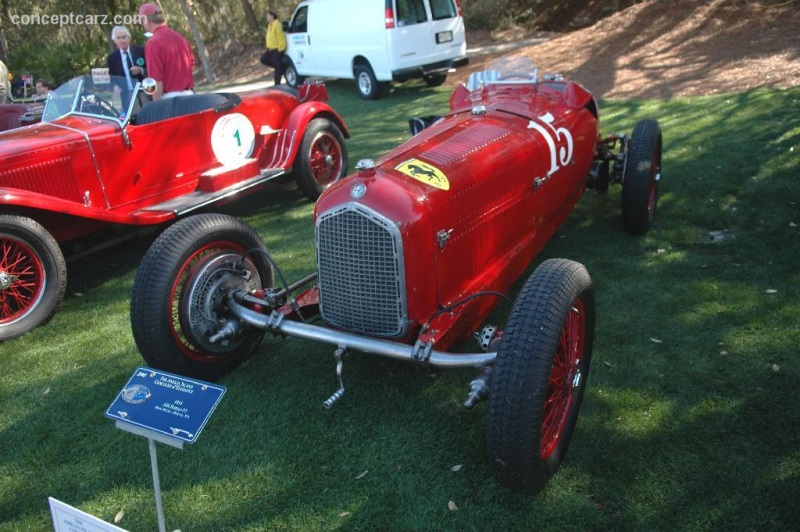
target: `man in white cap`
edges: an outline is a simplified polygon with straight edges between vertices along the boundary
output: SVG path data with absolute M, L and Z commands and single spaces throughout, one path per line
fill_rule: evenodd
M 140 7 L 139 14 L 145 30 L 154 34 L 147 42 L 145 46 L 145 60 L 149 76 L 156 81 L 156 91 L 153 95 L 153 100 L 185 94 L 193 93 L 194 84 L 192 72 L 195 60 L 191 47 L 185 38 L 166 24 L 165 17 L 160 7 L 152 3 L 145 3 Z

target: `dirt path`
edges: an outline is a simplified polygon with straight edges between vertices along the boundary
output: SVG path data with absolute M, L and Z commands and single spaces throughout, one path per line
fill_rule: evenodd
M 447 84 L 454 85 L 465 80 L 469 72 L 486 68 L 495 57 L 511 54 L 522 54 L 532 58 L 541 74 L 558 73 L 583 84 L 600 98 L 668 98 L 744 91 L 759 86 L 786 88 L 800 86 L 800 0 L 649 0 L 601 20 L 591 27 L 563 34 L 528 32 L 519 29 L 497 32 L 467 31 L 470 64 L 449 77 Z M 224 73 L 232 85 L 272 80 L 271 72 L 257 62 L 259 49 L 229 57 L 215 68 Z M 499 46 L 491 52 L 486 48 L 491 45 Z
M 534 60 L 541 73 L 558 73 L 580 82 L 601 98 L 664 98 L 744 91 L 759 86 L 787 88 L 800 86 L 800 6 L 796 1 L 782 2 L 723 0 L 700 2 L 693 0 L 649 0 L 604 19 L 593 26 L 567 34 L 552 36 L 545 42 L 504 53 L 524 55 Z M 531 37 L 520 32 L 505 35 L 467 34 L 470 47 L 488 42 L 526 39 Z M 464 80 L 469 71 L 485 67 L 496 54 L 474 55 L 469 66 L 447 80 L 454 84 Z

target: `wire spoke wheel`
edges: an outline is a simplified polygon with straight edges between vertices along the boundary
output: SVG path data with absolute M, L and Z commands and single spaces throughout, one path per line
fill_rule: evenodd
M 541 264 L 528 279 L 514 304 L 498 350 L 492 380 L 486 432 L 488 458 L 498 482 L 515 491 L 532 494 L 541 490 L 562 463 L 578 416 L 590 363 L 594 330 L 594 291 L 590 275 L 580 263 L 561 259 L 550 259 Z
M 4 341 L 20 335 L 48 322 L 56 312 L 64 296 L 66 285 L 66 264 L 58 244 L 45 228 L 30 218 L 12 215 L 1 215 L 0 220 L 0 341 Z
M 558 446 L 567 423 L 571 409 L 576 400 L 575 391 L 580 389 L 582 383 L 581 362 L 583 355 L 585 332 L 585 313 L 583 301 L 578 299 L 569 312 L 553 361 L 553 365 L 548 381 L 540 439 L 540 459 L 547 460 Z
M 313 140 L 311 144 L 311 152 L 309 156 L 310 161 L 311 173 L 317 183 L 326 188 L 331 184 L 338 179 L 342 172 L 343 160 L 342 146 L 331 132 L 327 131 L 321 131 Z
M 623 223 L 626 231 L 631 234 L 645 234 L 652 226 L 655 218 L 661 178 L 662 133 L 657 121 L 651 119 L 641 121 L 636 124 L 631 135 L 623 173 L 622 194 L 622 203 Z
M 322 193 L 334 183 L 346 175 L 347 165 L 347 152 L 343 134 L 336 124 L 326 118 L 315 118 L 308 124 L 293 168 L 293 172 L 298 186 L 307 197 L 315 201 Z
M 7 324 L 15 322 L 29 313 L 41 299 L 45 287 L 44 268 L 42 262 L 33 250 L 22 241 L 8 237 L 0 239 L 0 324 Z

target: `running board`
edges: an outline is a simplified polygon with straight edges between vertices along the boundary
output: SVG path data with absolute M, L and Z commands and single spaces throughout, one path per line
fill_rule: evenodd
M 261 170 L 259 175 L 218 190 L 209 192 L 200 190 L 148 207 L 137 212 L 171 212 L 178 216 L 182 216 L 188 213 L 237 194 L 249 190 L 266 182 L 286 174 L 286 170 L 281 168 L 268 168 Z M 131 215 L 136 216 L 136 212 Z

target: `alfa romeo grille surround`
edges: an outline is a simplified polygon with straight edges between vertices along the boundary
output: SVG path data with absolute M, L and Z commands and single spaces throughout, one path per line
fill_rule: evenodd
M 368 335 L 390 337 L 399 337 L 404 335 L 407 329 L 407 308 L 402 239 L 398 225 L 375 211 L 358 203 L 351 202 L 331 209 L 318 216 L 316 224 L 316 241 L 320 312 L 322 318 L 332 326 L 345 330 Z

